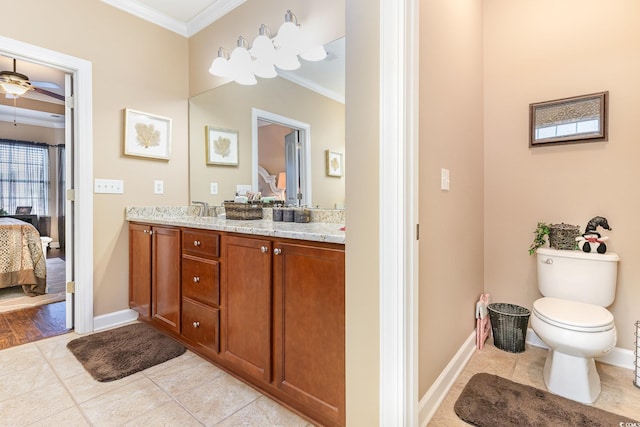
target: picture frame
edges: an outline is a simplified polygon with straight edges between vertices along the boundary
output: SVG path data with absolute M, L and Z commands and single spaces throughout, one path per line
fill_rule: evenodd
M 165 160 L 169 160 L 171 155 L 171 119 L 153 114 L 126 108 L 124 112 L 125 117 L 124 122 L 124 154 L 128 156 L 133 156 Z
M 326 175 L 332 177 L 343 177 L 343 157 L 342 153 L 330 150 L 326 150 Z
M 205 137 L 206 159 L 206 165 L 213 165 L 236 166 L 239 164 L 238 158 L 239 144 L 238 131 L 234 130 L 218 128 L 211 126 L 205 126 Z
M 608 140 L 608 91 L 530 104 L 529 111 L 530 120 L 529 135 L 529 147 L 541 145 L 604 141 Z
M 32 210 L 32 206 L 17 206 L 16 209 L 15 215 L 30 215 Z

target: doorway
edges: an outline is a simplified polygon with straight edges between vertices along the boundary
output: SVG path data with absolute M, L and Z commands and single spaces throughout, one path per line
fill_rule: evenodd
M 93 236 L 93 207 L 92 178 L 93 173 L 92 138 L 92 88 L 91 63 L 85 60 L 19 41 L 0 36 L 0 55 L 55 68 L 67 74 L 66 86 L 65 115 L 66 174 L 65 197 L 65 256 L 66 266 L 65 279 L 75 285 L 75 293 L 66 293 L 66 314 L 65 325 L 79 333 L 93 332 L 93 241 L 89 236 Z
M 281 171 L 285 173 L 286 185 L 282 185 L 285 189 L 286 205 L 311 206 L 312 200 L 311 190 L 310 125 L 300 121 L 259 109 L 253 107 L 252 112 L 252 187 L 256 192 L 260 188 L 258 171 L 261 167 L 277 177 Z M 260 155 L 262 141 L 260 139 L 260 128 L 273 125 L 278 129 L 275 133 L 279 133 L 282 137 L 280 152 L 276 154 L 281 163 L 275 160 L 272 164 L 281 164 L 281 166 L 275 166 L 276 170 L 270 170 L 261 164 L 261 159 L 269 162 L 264 155 Z

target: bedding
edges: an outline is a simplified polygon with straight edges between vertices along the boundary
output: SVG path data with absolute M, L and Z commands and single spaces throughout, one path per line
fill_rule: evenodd
M 25 294 L 30 296 L 44 295 L 46 287 L 46 261 L 38 231 L 33 225 L 13 218 L 0 218 L 0 288 L 4 288 L 21 285 Z

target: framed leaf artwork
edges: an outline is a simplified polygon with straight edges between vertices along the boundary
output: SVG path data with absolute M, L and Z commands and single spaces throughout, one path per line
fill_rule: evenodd
M 171 119 L 152 114 L 125 108 L 124 143 L 124 155 L 152 158 L 166 160 L 170 160 L 171 148 Z
M 206 162 L 209 165 L 238 165 L 238 131 L 205 126 Z
M 326 150 L 326 172 L 327 176 L 338 177 L 342 177 L 343 173 L 343 163 L 342 154 L 331 150 Z

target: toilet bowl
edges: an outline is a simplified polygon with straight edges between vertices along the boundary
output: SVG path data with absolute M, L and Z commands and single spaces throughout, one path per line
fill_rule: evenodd
M 600 380 L 595 364 L 594 358 L 601 356 L 613 349 L 616 343 L 617 335 L 613 316 L 605 307 L 613 302 L 616 279 L 616 265 L 619 259 L 616 254 L 605 255 L 598 257 L 576 251 L 559 251 L 548 249 L 538 249 L 538 276 L 539 288 L 544 297 L 534 301 L 531 319 L 531 327 L 538 336 L 550 349 L 546 359 L 543 374 L 545 384 L 552 393 L 583 403 L 594 403 L 601 390 Z
M 583 403 L 593 403 L 601 392 L 600 380 L 595 365 L 594 358 L 605 354 L 616 345 L 616 330 L 613 317 L 605 308 L 589 304 L 546 297 L 535 301 L 531 319 L 532 327 L 536 333 L 550 348 L 545 364 L 543 373 L 545 384 L 551 392 Z

